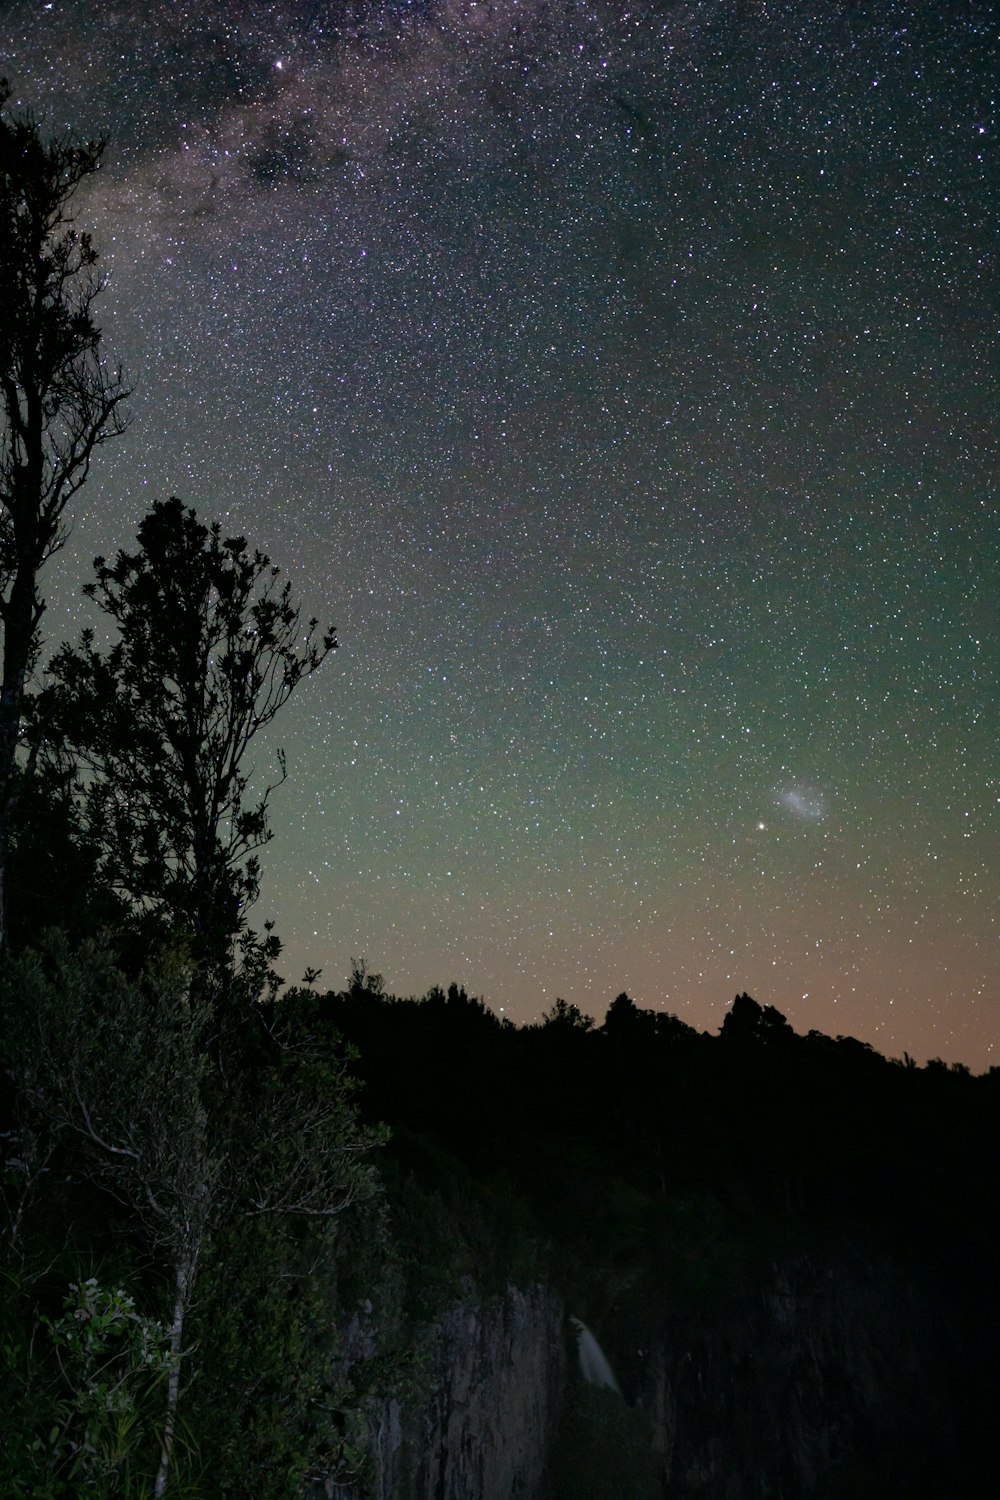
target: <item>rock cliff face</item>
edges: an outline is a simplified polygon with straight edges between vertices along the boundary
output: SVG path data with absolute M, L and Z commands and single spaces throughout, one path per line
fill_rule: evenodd
M 542 1286 L 522 1290 L 510 1286 L 502 1298 L 481 1302 L 470 1297 L 449 1308 L 426 1338 L 430 1357 L 416 1384 L 427 1395 L 388 1401 L 374 1422 L 372 1442 L 376 1500 L 536 1500 L 558 1425 L 566 1379 L 564 1315 L 560 1300 Z
M 852 1500 L 893 1494 L 899 1500 L 964 1492 L 950 1487 L 971 1459 L 960 1424 L 964 1384 L 961 1349 L 937 1299 L 898 1266 L 856 1258 L 819 1261 L 806 1257 L 774 1266 L 756 1288 L 745 1288 L 698 1316 L 678 1311 L 664 1321 L 646 1347 L 634 1345 L 631 1396 L 646 1417 L 651 1443 L 660 1459 L 664 1492 L 672 1500 L 809 1500 Z M 633 1338 L 641 1329 L 632 1319 Z
M 962 1421 L 963 1351 L 948 1317 L 928 1288 L 911 1281 L 897 1265 L 855 1258 L 800 1259 L 773 1264 L 760 1278 L 696 1308 L 680 1304 L 651 1321 L 641 1295 L 629 1295 L 598 1331 L 625 1394 L 581 1389 L 563 1305 L 544 1287 L 509 1291 L 492 1302 L 465 1300 L 450 1307 L 431 1331 L 419 1395 L 385 1404 L 372 1430 L 376 1500 L 623 1500 L 849 1500 L 963 1499 L 976 1493 L 977 1458 L 967 1450 L 972 1423 Z M 362 1500 L 360 1492 L 328 1490 L 338 1500 Z

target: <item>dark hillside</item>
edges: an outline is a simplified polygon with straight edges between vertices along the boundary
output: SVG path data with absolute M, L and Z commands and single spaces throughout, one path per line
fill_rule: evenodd
M 354 990 L 304 1002 L 356 1047 L 363 1111 L 394 1129 L 386 1160 L 392 1198 L 410 1204 L 420 1185 L 448 1221 L 437 1250 L 484 1293 L 534 1273 L 599 1331 L 660 1478 L 670 1496 L 934 1496 L 979 1494 L 993 1463 L 982 1442 L 997 1386 L 997 1186 L 988 1164 L 998 1158 L 1000 1071 L 973 1078 L 964 1069 L 890 1061 L 854 1039 L 796 1035 L 776 1010 L 738 996 L 718 1035 L 698 1034 L 673 1017 L 642 1011 L 621 995 L 600 1027 L 561 1004 L 540 1025 L 516 1030 L 457 988 L 405 1002 L 355 984 Z M 571 1397 L 566 1422 L 579 1419 L 580 1396 Z M 609 1418 L 611 1448 L 626 1439 Z

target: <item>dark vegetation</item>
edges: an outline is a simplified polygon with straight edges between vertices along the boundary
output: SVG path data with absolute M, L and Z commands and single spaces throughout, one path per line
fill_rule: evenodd
M 336 644 L 301 615 L 270 561 L 171 499 L 152 507 L 133 552 L 98 564 L 88 591 L 114 630 L 107 650 L 91 634 L 61 647 L 40 674 L 41 566 L 61 540 L 62 513 L 100 444 L 122 430 L 123 377 L 102 365 L 93 313 L 96 253 L 68 216 L 74 188 L 100 164 L 100 145 L 46 144 L 30 120 L 0 120 L 0 553 L 5 657 L 0 714 L 0 1018 L 5 1052 L 0 1494 L 12 1497 L 194 1495 L 279 1500 L 323 1479 L 360 1498 L 370 1486 L 369 1424 L 388 1395 L 420 1403 L 433 1321 L 452 1300 L 542 1282 L 613 1339 L 626 1401 L 643 1392 L 645 1350 L 683 1330 L 693 1341 L 715 1308 L 743 1308 L 775 1266 L 808 1259 L 889 1264 L 942 1310 L 953 1364 L 940 1379 L 953 1408 L 940 1432 L 889 1432 L 817 1492 L 833 1497 L 985 1494 L 999 1333 L 994 1275 L 1000 1074 L 887 1060 L 854 1039 L 796 1035 L 776 1010 L 739 995 L 715 1037 L 618 996 L 600 1026 L 560 1000 L 540 1025 L 515 1029 L 458 986 L 402 1001 L 358 963 L 344 992 L 280 991 L 277 936 L 250 928 L 274 785 L 252 790 L 246 756 L 253 739 Z M 551 1477 L 555 1497 L 662 1493 L 639 1418 L 605 1392 L 581 1392 L 570 1402 Z M 615 1433 L 610 1473 L 586 1444 L 603 1429 Z

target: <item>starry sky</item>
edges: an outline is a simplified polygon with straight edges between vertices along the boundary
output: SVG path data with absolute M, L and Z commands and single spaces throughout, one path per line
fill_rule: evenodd
M 273 555 L 307 609 L 337 624 L 342 648 L 290 703 L 257 760 L 264 774 L 279 743 L 289 755 L 256 918 L 275 917 L 290 980 L 312 964 L 337 988 L 360 955 L 400 994 L 457 979 L 516 1022 L 535 1020 L 560 995 L 600 1018 L 618 991 L 714 1031 L 737 990 L 782 1009 L 796 1029 L 855 1035 L 887 1053 L 1000 1065 L 998 971 L 998 535 L 1000 307 L 997 254 L 1000 27 L 992 4 L 829 0 L 118 0 L 0 3 L 0 70 L 49 125 L 110 138 L 104 169 L 81 207 L 111 279 L 101 305 L 106 346 L 135 382 L 129 433 L 103 452 L 76 509 L 71 543 L 46 573 L 48 645 L 79 629 L 79 586 L 95 553 L 130 547 L 147 504 L 172 492 Z

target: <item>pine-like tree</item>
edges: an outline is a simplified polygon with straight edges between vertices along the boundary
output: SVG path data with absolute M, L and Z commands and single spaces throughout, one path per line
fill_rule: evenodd
M 210 968 L 225 963 L 260 884 L 257 850 L 271 838 L 268 817 L 269 796 L 284 777 L 283 757 L 278 780 L 251 796 L 247 755 L 256 733 L 270 724 L 301 680 L 316 670 L 337 642 L 332 628 L 320 635 L 316 619 L 304 623 L 277 568 L 240 538 L 223 540 L 219 525 L 206 526 L 176 498 L 156 503 L 139 527 L 137 554 L 120 553 L 113 566 L 97 558 L 97 581 L 84 587 L 119 633 L 110 650 L 99 649 L 92 631 L 56 654 L 39 707 L 40 723 L 52 744 L 69 748 L 85 771 L 84 822 L 99 851 L 102 876 L 139 909 L 151 910 L 190 936 L 196 961 Z

